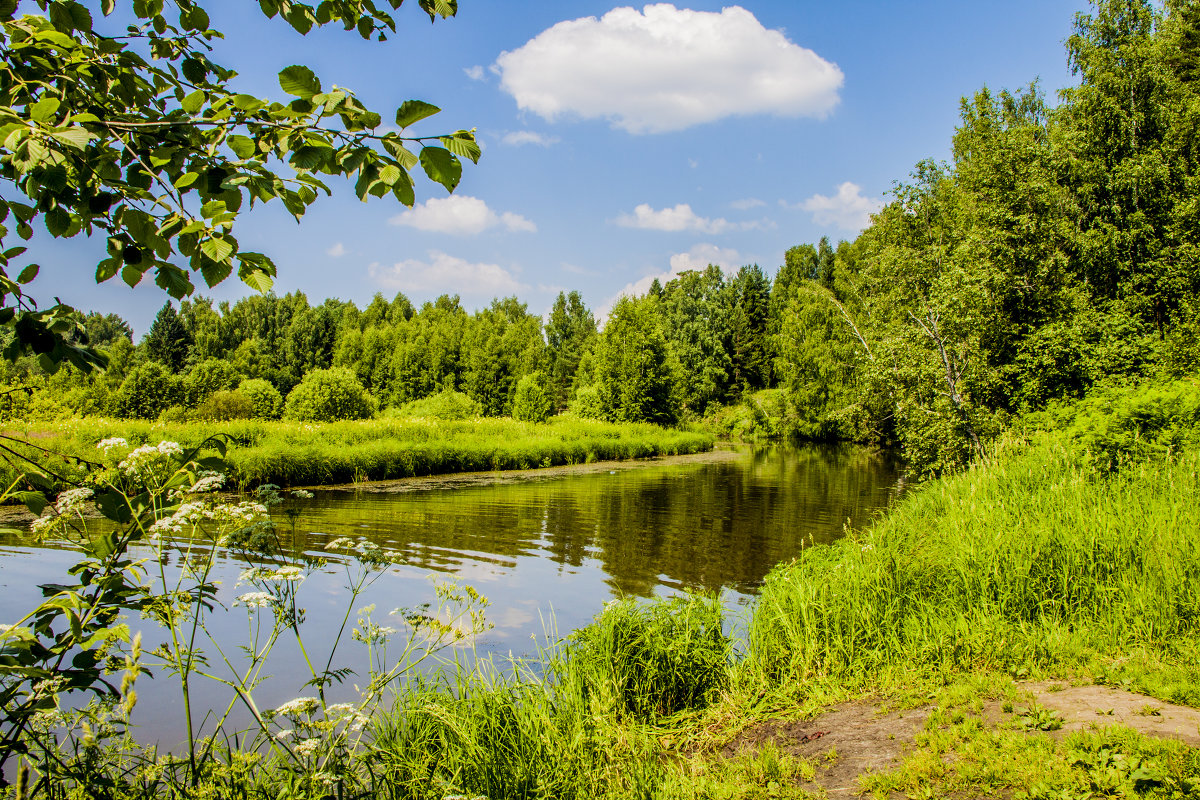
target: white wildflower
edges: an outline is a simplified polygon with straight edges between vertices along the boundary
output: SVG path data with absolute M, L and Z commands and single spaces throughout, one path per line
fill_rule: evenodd
M 255 608 L 268 607 L 272 605 L 274 598 L 269 592 L 250 592 L 238 596 L 233 603 L 234 606 L 243 605 L 249 608 Z
M 61 521 L 59 517 L 54 515 L 45 515 L 34 520 L 30 527 L 31 532 L 35 535 L 43 535 L 57 527 Z
M 323 547 L 327 551 L 350 548 L 354 546 L 353 540 L 345 537 L 340 537 L 331 541 Z
M 297 498 L 304 499 L 310 499 L 314 497 L 313 493 L 309 491 L 301 489 L 296 489 L 291 492 L 292 496 Z
M 128 447 L 128 442 L 123 438 L 119 437 L 105 438 L 97 444 L 97 449 L 103 450 L 106 455 L 110 449 L 117 448 L 124 448 Z
M 224 475 L 213 471 L 204 471 L 199 475 L 197 481 L 186 491 L 189 493 L 203 493 L 217 490 L 223 487 L 226 479 Z
M 357 712 L 357 705 L 350 703 L 341 703 L 328 706 L 326 710 L 327 716 L 334 717 L 338 717 Z
M 291 729 L 285 729 L 278 731 L 275 735 L 276 739 L 285 740 L 289 738 L 294 735 L 294 731 Z
M 304 714 L 308 714 L 315 710 L 320 704 L 318 699 L 314 697 L 299 697 L 287 702 L 275 709 L 276 715 L 289 716 L 296 716 Z
M 268 576 L 264 576 L 266 580 L 295 582 L 303 580 L 302 568 L 296 566 L 286 566 L 278 569 Z
M 319 749 L 321 742 L 319 739 L 307 739 L 298 743 L 293 746 L 293 752 L 300 757 L 306 757 L 312 755 Z
M 79 505 L 92 497 L 94 493 L 91 488 L 83 487 L 66 490 L 61 493 L 58 498 L 55 507 L 59 514 L 65 514 L 76 510 Z

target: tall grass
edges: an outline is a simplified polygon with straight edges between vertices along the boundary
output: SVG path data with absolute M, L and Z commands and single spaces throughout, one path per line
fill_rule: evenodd
M 1195 635 L 1200 627 L 1200 454 L 1194 451 L 1108 473 L 1058 437 L 1043 434 L 1035 444 L 921 488 L 868 531 L 806 552 L 797 561 L 777 567 L 766 580 L 750 629 L 750 665 L 768 683 L 821 679 L 854 686 L 917 670 L 933 674 L 981 668 L 1018 669 L 1041 664 L 1075 663 L 1141 648 L 1163 651 Z
M 523 469 L 698 452 L 711 449 L 714 440 L 708 435 L 661 428 L 651 424 L 617 424 L 573 418 L 555 418 L 547 423 L 521 423 L 509 419 L 479 418 L 471 420 L 387 419 L 321 424 L 257 421 L 170 423 L 84 418 L 9 432 L 29 439 L 35 445 L 57 453 L 94 459 L 96 442 L 119 435 L 135 445 L 167 439 L 192 447 L 217 434 L 227 434 L 234 443 L 225 458 L 233 479 L 245 486 L 263 483 L 302 485 L 388 479 L 458 472 Z M 53 468 L 65 477 L 79 471 L 69 463 L 57 463 Z M 0 477 L 10 481 L 16 471 L 8 465 Z M 39 456 L 26 446 L 11 444 L 13 448 Z
M 376 721 L 376 763 L 397 798 L 424 800 L 458 794 L 493 798 L 561 798 L 648 797 L 664 778 L 661 749 L 651 723 L 681 711 L 699 709 L 713 701 L 729 676 L 731 641 L 721 632 L 722 608 L 718 599 L 690 596 L 648 605 L 627 601 L 611 602 L 592 624 L 572 634 L 564 644 L 529 664 L 516 664 L 510 673 L 453 671 L 444 675 L 440 682 L 402 693 L 393 712 Z

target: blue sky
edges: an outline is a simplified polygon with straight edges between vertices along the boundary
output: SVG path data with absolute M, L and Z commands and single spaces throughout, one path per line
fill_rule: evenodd
M 1037 78 L 1049 95 L 1072 82 L 1062 48 L 1076 12 L 1088 10 L 1082 0 L 955 0 L 944 2 L 746 0 L 738 7 L 706 2 L 627 6 L 587 1 L 460 0 L 459 17 L 431 25 L 413 2 L 398 13 L 401 31 L 386 43 L 366 42 L 337 28 L 303 36 L 258 14 L 255 3 L 221 0 L 207 4 L 215 28 L 227 34 L 214 59 L 239 71 L 238 90 L 279 98 L 277 71 L 296 62 L 313 68 L 325 86 L 346 86 L 386 118 L 406 98 L 436 103 L 444 111 L 412 129 L 424 135 L 474 127 L 485 152 L 478 166 L 467 165 L 454 197 L 422 177 L 417 181 L 418 207 L 408 212 L 392 200 L 360 203 L 347 183 L 334 183 L 335 197 L 319 201 L 299 227 L 280 207 L 268 206 L 238 221 L 241 248 L 269 253 L 280 267 L 276 292 L 303 290 L 314 303 L 331 296 L 366 304 L 374 293 L 402 291 L 418 304 L 443 293 L 459 294 L 467 308 L 480 308 L 496 296 L 515 294 L 535 313 L 546 313 L 558 291 L 576 289 L 600 312 L 620 293 L 691 266 L 758 264 L 772 274 L 793 244 L 854 237 L 867 212 L 924 157 L 947 158 L 961 98 L 983 87 L 1018 88 Z M 55 296 L 82 309 L 120 313 L 143 335 L 166 296 L 148 280 L 133 291 L 116 279 L 98 288 L 91 279 L 103 240 L 48 243 L 39 239 L 31 253 L 44 269 L 32 288 L 35 297 Z M 232 278 L 205 295 L 233 300 L 251 291 Z

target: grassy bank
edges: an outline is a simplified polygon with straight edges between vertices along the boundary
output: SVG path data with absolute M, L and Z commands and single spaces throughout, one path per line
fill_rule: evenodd
M 479 418 L 471 420 L 387 419 L 319 424 L 243 420 L 217 423 L 166 423 L 90 418 L 52 423 L 8 432 L 53 452 L 87 459 L 95 458 L 97 442 L 113 437 L 125 438 L 132 446 L 168 440 L 192 447 L 215 435 L 227 435 L 232 445 L 226 457 L 233 479 L 244 486 L 269 482 L 287 486 L 382 480 L 445 473 L 533 468 L 709 451 L 713 445 L 712 436 L 661 428 L 650 424 L 617 424 L 558 416 L 545 423 L 523 423 L 504 418 Z M 73 465 L 59 461 L 53 469 L 71 472 Z M 35 455 L 29 448 L 9 442 L 15 449 Z

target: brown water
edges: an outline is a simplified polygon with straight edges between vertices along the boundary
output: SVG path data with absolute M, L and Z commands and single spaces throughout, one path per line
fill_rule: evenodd
M 312 500 L 288 500 L 285 506 L 298 512 L 293 547 L 317 555 L 333 537 L 364 537 L 398 554 L 402 566 L 390 568 L 355 605 L 377 604 L 379 623 L 388 624 L 386 611 L 432 599 L 432 578 L 453 578 L 471 584 L 489 599 L 488 619 L 495 627 L 473 643 L 478 653 L 527 655 L 535 645 L 586 624 L 609 599 L 620 596 L 652 597 L 691 589 L 723 593 L 731 609 L 748 605 L 772 566 L 797 556 L 808 545 L 836 540 L 846 527 L 864 525 L 894 498 L 898 475 L 890 460 L 860 448 L 778 447 L 763 449 L 738 448 L 694 457 L 555 470 L 419 480 L 349 489 L 319 489 Z M 33 548 L 17 537 L 0 536 L 0 622 L 13 622 L 38 602 L 38 584 L 57 580 L 74 561 L 74 553 L 51 544 Z M 307 640 L 318 645 L 332 640 L 347 608 L 346 571 L 335 563 L 309 578 L 301 588 Z M 178 691 L 167 676 L 139 682 L 140 704 L 135 718 L 154 739 L 176 739 L 179 729 Z M 294 650 L 282 645 L 271 664 L 273 678 L 255 697 L 267 707 L 301 694 L 305 674 Z M 235 645 L 248 629 L 244 610 L 217 611 L 210 625 L 217 639 Z M 241 591 L 233 588 L 244 565 L 227 556 L 217 568 L 226 605 Z M 219 704 L 226 692 L 201 689 L 200 703 Z M 152 639 L 151 623 L 133 620 Z M 354 650 L 342 650 L 353 668 Z

